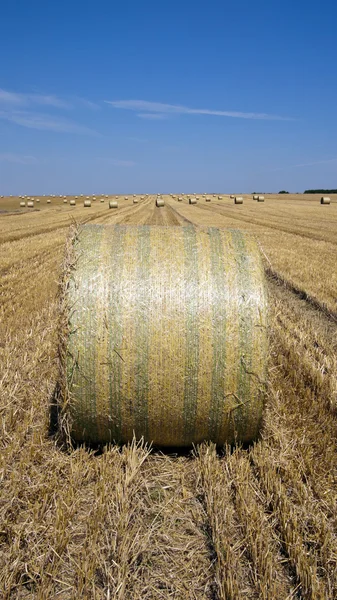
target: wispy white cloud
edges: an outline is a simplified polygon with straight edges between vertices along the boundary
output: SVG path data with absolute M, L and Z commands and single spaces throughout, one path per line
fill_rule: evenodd
M 0 106 L 7 108 L 22 108 L 24 109 L 39 106 L 46 106 L 61 109 L 72 109 L 82 107 L 92 110 L 96 110 L 100 109 L 100 105 L 80 96 L 69 96 L 63 97 L 53 94 L 27 93 L 19 93 L 6 90 L 0 88 Z
M 137 164 L 133 161 L 129 160 L 124 160 L 106 157 L 98 157 L 99 162 L 100 161 L 105 162 L 113 166 L 122 167 L 131 167 Z
M 26 165 L 30 165 L 39 163 L 39 161 L 36 157 L 29 155 L 24 155 L 12 153 L 0 153 L 0 162 L 6 162 Z
M 161 113 L 148 113 L 144 112 L 146 113 L 138 113 L 137 116 L 144 119 L 155 120 L 162 120 L 167 118 L 167 114 Z
M 139 100 L 121 100 L 117 101 L 104 101 L 115 108 L 129 110 L 133 111 L 143 118 L 152 118 L 150 117 L 144 117 L 144 115 L 154 114 L 167 115 L 207 115 L 227 117 L 248 119 L 273 120 L 293 120 L 288 117 L 285 117 L 264 113 L 229 111 L 208 109 L 209 108 L 203 109 L 193 108 L 181 105 L 177 105 Z
M 313 166 L 322 164 L 326 164 L 330 163 L 337 162 L 337 157 L 335 158 L 329 159 L 310 162 L 291 165 L 275 168 L 270 170 L 271 172 L 285 170 L 289 169 L 305 167 L 309 166 Z
M 52 115 L 28 111 L 22 111 L 13 110 L 9 111 L 0 111 L 0 118 L 24 127 L 32 129 L 54 131 L 54 132 L 65 133 L 85 134 L 87 135 L 98 136 L 99 134 L 93 130 L 85 126 L 83 126 L 71 120 L 56 115 Z
M 39 94 L 21 93 L 11 92 L 0 88 L 0 104 L 6 107 L 24 107 L 32 105 L 39 105 L 50 106 L 58 108 L 71 108 L 71 104 L 68 102 L 54 95 L 45 95 Z

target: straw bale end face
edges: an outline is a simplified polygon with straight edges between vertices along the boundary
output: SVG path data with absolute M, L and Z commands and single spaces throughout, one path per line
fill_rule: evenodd
M 267 339 L 267 303 L 263 270 L 257 245 L 253 237 L 240 231 L 188 227 L 112 226 L 90 224 L 82 227 L 73 238 L 62 288 L 61 312 L 62 332 L 60 345 L 62 394 L 73 440 L 95 443 L 128 442 L 135 436 L 159 446 L 187 446 L 207 440 L 217 443 L 248 442 L 256 438 L 260 428 L 264 399 L 268 348 Z

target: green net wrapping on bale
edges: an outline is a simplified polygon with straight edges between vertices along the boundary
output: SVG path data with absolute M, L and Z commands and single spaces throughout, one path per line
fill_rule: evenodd
M 212 228 L 105 225 L 85 225 L 75 232 L 68 244 L 67 263 L 62 286 L 61 389 L 71 435 L 74 440 L 95 443 L 117 442 L 122 443 L 141 438 L 156 445 L 183 447 L 209 439 L 218 444 L 250 441 L 256 439 L 260 427 L 264 401 L 267 359 L 267 300 L 259 249 L 253 237 L 242 232 Z

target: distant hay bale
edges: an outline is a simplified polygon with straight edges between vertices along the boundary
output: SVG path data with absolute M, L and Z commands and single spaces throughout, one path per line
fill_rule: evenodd
M 207 202 L 211 202 L 211 198 L 210 197 L 206 197 L 205 200 Z
M 71 199 L 69 203 L 71 207 L 72 206 L 76 206 L 76 201 L 75 199 Z
M 236 196 L 234 199 L 234 203 L 237 204 L 243 204 L 243 197 L 241 196 Z
M 138 198 L 134 197 L 133 199 L 133 203 L 135 204 L 138 203 Z
M 48 198 L 46 202 L 49 204 L 51 203 L 51 200 L 49 199 Z
M 178 202 L 182 202 L 183 201 L 183 197 L 178 197 Z
M 25 201 L 21 201 L 20 203 L 20 207 L 25 207 L 26 206 L 26 202 Z
M 128 196 L 125 196 L 124 199 L 127 200 L 128 200 Z
M 75 233 L 68 258 L 63 284 L 61 354 L 61 390 L 71 435 L 75 441 L 93 443 L 130 442 L 134 435 L 158 446 L 189 446 L 209 439 L 219 445 L 235 442 L 248 442 L 258 437 L 264 401 L 268 350 L 267 339 L 267 302 L 263 268 L 257 244 L 253 236 L 241 231 L 210 228 L 200 229 L 192 227 L 107 226 L 89 224 Z
M 94 201 L 96 201 L 96 196 L 93 196 L 92 199 Z
M 253 200 L 258 200 L 258 195 L 254 194 L 253 196 Z
M 40 199 L 38 198 L 37 197 L 35 201 L 38 203 L 40 203 Z
M 113 209 L 118 208 L 118 202 L 116 200 L 112 200 L 110 201 L 109 202 L 109 209 Z
M 324 205 L 329 205 L 331 201 L 330 197 L 321 197 L 320 203 Z
M 78 196 L 75 196 L 75 200 L 78 199 Z
M 91 201 L 90 199 L 86 199 L 85 201 L 84 199 L 84 207 L 91 207 Z
M 222 200 L 222 196 L 218 196 L 218 199 L 221 200 Z
M 91 198 L 88 196 L 86 196 L 86 199 L 89 200 Z
M 67 201 L 66 197 L 63 201 L 64 204 L 68 203 L 68 199 Z
M 165 204 L 164 200 L 161 198 L 157 198 L 156 201 L 156 206 L 159 207 L 163 207 Z
M 105 198 L 103 196 L 100 200 L 101 203 L 105 202 Z
M 235 195 L 230 195 L 230 199 L 234 199 L 235 197 Z
M 265 197 L 263 195 L 259 195 L 257 199 L 258 202 L 263 202 L 265 201 Z
M 30 208 L 34 208 L 34 202 L 31 200 L 30 199 L 27 203 L 27 207 Z
M 189 204 L 197 204 L 197 199 L 193 197 L 191 198 L 189 198 Z

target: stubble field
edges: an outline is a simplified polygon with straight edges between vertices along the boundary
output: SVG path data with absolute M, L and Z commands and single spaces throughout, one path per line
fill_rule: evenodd
M 337 392 L 337 196 L 329 206 L 320 206 L 318 196 L 266 196 L 266 203 L 258 203 L 246 196 L 243 205 L 236 205 L 226 194 L 207 203 L 201 196 L 196 207 L 165 195 L 165 207 L 156 209 L 154 195 L 133 204 L 132 197 L 119 199 L 119 210 L 108 210 L 108 202 L 94 201 L 89 209 L 79 199 L 74 209 L 57 197 L 49 205 L 43 197 L 33 210 L 19 208 L 19 198 L 0 198 L 0 257 L 0 587 L 0 597 L 6 599 L 113 599 L 238 600 L 245 599 L 282 600 L 291 599 L 334 600 L 337 596 L 337 451 L 336 446 Z M 80 222 L 164 225 L 171 226 L 187 225 L 238 228 L 255 233 L 263 253 L 270 297 L 270 364 L 267 401 L 261 439 L 249 448 L 216 448 L 210 443 L 176 455 L 151 452 L 140 444 L 97 451 L 79 446 L 71 451 L 60 447 L 50 431 L 50 403 L 57 381 L 57 293 L 66 236 L 73 220 Z

